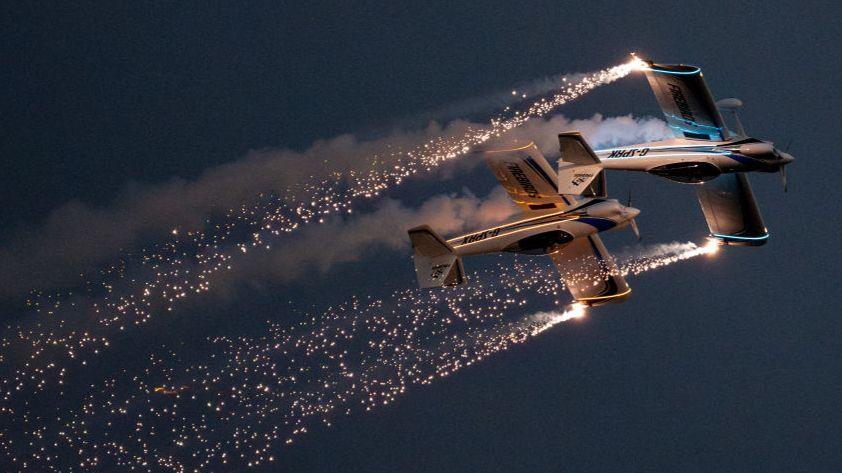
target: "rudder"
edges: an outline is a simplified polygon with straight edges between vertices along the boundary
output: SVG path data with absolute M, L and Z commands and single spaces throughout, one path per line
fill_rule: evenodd
M 576 132 L 558 134 L 560 149 L 560 159 L 558 165 L 558 194 L 579 195 L 587 197 L 606 197 L 606 186 L 603 168 L 600 161 L 580 133 Z
M 424 288 L 458 285 L 467 282 L 460 257 L 456 255 L 452 247 L 427 225 L 422 225 L 408 230 L 414 253 L 414 261 L 419 287 Z

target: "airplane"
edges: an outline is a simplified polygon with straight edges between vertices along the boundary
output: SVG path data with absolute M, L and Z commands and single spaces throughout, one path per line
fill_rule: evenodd
M 550 256 L 576 302 L 591 306 L 621 301 L 629 295 L 631 290 L 599 237 L 598 232 L 630 226 L 639 237 L 635 220 L 639 210 L 606 198 L 601 190 L 582 197 L 558 194 L 555 172 L 532 142 L 523 146 L 478 150 L 500 183 L 523 212 L 519 217 L 493 227 L 450 238 L 446 240 L 425 224 L 408 230 L 414 254 L 414 262 L 419 286 L 423 288 L 458 285 L 466 281 L 461 257 L 498 252 L 506 252 Z M 596 181 L 604 191 L 604 177 Z
M 748 136 L 736 112 L 743 103 L 734 97 L 715 102 L 698 67 L 686 65 L 665 65 L 639 60 L 651 88 L 675 137 L 671 139 L 593 151 L 577 132 L 559 134 L 561 156 L 558 168 L 559 192 L 578 195 L 586 191 L 605 169 L 647 172 L 676 182 L 698 184 L 697 195 L 712 237 L 727 245 L 759 246 L 767 242 L 769 235 L 745 172 L 780 172 L 786 192 L 786 165 L 794 160 L 793 156 L 776 148 L 773 143 Z M 737 131 L 731 130 L 725 125 L 720 109 L 733 113 Z

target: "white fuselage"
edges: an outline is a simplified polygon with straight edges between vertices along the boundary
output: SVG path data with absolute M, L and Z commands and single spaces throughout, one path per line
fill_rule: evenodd
M 598 232 L 626 226 L 630 220 L 639 214 L 639 210 L 619 204 L 616 200 L 589 199 L 570 209 L 559 212 L 549 212 L 532 217 L 502 224 L 498 226 L 452 238 L 446 241 L 458 256 L 466 256 L 497 252 L 511 252 L 533 254 L 547 254 L 562 248 L 572 240 Z
M 775 172 L 793 160 L 792 156 L 775 149 L 771 143 L 749 138 L 743 138 L 726 141 L 713 142 L 685 139 L 673 139 L 594 151 L 604 169 L 639 171 L 647 172 L 681 182 L 696 183 L 712 179 L 723 173 L 756 171 L 765 172 Z

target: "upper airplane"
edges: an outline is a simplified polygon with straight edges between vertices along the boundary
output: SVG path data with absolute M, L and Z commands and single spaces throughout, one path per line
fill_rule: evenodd
M 525 146 L 489 150 L 482 153 L 486 162 L 499 182 L 524 213 L 519 218 L 490 228 L 445 240 L 426 225 L 413 228 L 408 231 L 412 243 L 417 279 L 421 287 L 433 287 L 461 284 L 466 280 L 460 257 L 496 252 L 506 252 L 551 255 L 568 289 L 576 301 L 588 305 L 598 305 L 621 300 L 631 293 L 630 289 L 598 235 L 602 231 L 629 226 L 638 234 L 634 218 L 639 214 L 639 210 L 622 205 L 616 200 L 604 198 L 604 178 L 600 177 L 594 185 L 594 192 L 587 197 L 564 196 L 558 193 L 555 172 L 532 142 Z
M 715 102 L 698 67 L 685 65 L 663 65 L 641 60 L 641 67 L 675 137 L 667 140 L 593 151 L 577 132 L 559 134 L 561 153 L 559 164 L 559 192 L 578 195 L 588 194 L 596 178 L 606 169 L 612 169 L 648 172 L 677 182 L 700 184 L 697 194 L 712 236 L 727 244 L 762 246 L 769 237 L 745 172 L 780 172 L 786 189 L 786 165 L 795 160 L 791 155 L 774 147 L 772 143 L 747 136 L 736 112 L 742 104 L 738 99 L 725 99 Z M 719 110 L 727 110 L 734 114 L 736 131 L 728 129 Z

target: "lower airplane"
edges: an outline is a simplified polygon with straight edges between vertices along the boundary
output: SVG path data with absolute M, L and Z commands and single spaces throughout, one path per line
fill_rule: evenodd
M 763 245 L 769 237 L 746 174 L 750 172 L 780 172 L 786 191 L 786 166 L 794 160 L 793 156 L 775 147 L 772 143 L 747 136 L 736 112 L 742 104 L 738 99 L 730 98 L 715 102 L 698 67 L 683 65 L 663 65 L 641 60 L 641 67 L 675 137 L 668 140 L 593 151 L 578 133 L 563 133 L 559 135 L 561 154 L 558 171 L 560 193 L 586 195 L 591 192 L 592 181 L 606 169 L 647 172 L 677 182 L 699 184 L 697 194 L 712 237 L 731 245 Z M 728 129 L 720 111 L 733 112 L 737 131 Z
M 426 224 L 407 231 L 412 243 L 417 279 L 421 287 L 435 287 L 461 284 L 466 281 L 461 258 L 467 256 L 499 252 L 508 252 L 550 256 L 557 267 L 562 279 L 576 301 L 588 305 L 598 305 L 622 300 L 630 294 L 631 290 L 599 237 L 598 232 L 630 226 L 639 237 L 635 219 L 640 210 L 620 204 L 617 200 L 604 198 L 605 180 L 598 179 L 601 191 L 586 198 L 558 194 L 556 174 L 532 142 L 525 146 L 483 151 L 483 157 L 499 182 L 524 213 L 520 218 L 489 228 L 445 240 Z

